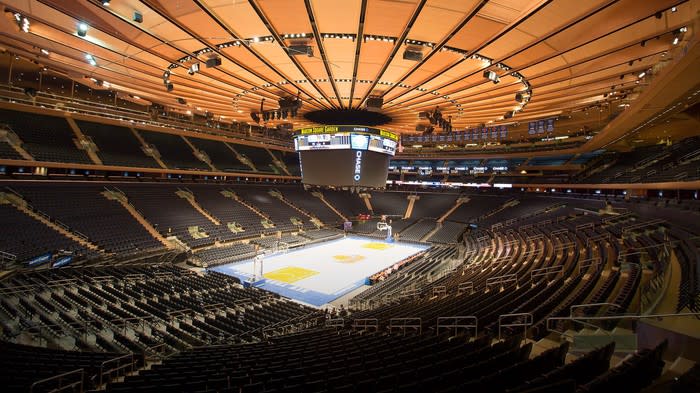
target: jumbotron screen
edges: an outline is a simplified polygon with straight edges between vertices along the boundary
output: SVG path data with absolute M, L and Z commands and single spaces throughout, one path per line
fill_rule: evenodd
M 294 140 L 295 148 L 299 154 L 302 171 L 302 182 L 311 185 L 346 186 L 354 186 L 380 188 L 386 186 L 388 171 L 389 160 L 395 153 L 398 143 L 398 137 L 391 132 L 374 128 L 355 126 L 323 126 L 297 130 Z

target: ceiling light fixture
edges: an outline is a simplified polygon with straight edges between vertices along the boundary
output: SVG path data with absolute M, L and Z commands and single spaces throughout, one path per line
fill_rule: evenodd
M 96 59 L 90 54 L 86 54 L 85 57 L 89 64 L 93 66 L 97 66 Z
M 77 35 L 81 37 L 85 37 L 87 33 L 89 26 L 87 23 L 83 22 L 79 22 L 77 28 Z
M 497 84 L 501 81 L 495 71 L 487 70 L 483 73 L 484 78 L 485 78 L 491 81 L 495 84 Z
M 16 22 L 19 27 L 23 32 L 27 33 L 29 32 L 30 24 L 28 18 L 19 13 L 15 13 L 14 16 Z

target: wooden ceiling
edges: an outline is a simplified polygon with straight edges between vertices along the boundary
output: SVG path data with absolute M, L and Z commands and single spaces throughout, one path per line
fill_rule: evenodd
M 252 122 L 250 113 L 260 110 L 262 98 L 266 109 L 276 109 L 279 98 L 299 95 L 303 101 L 301 112 L 332 108 L 363 108 L 368 96 L 383 96 L 383 112 L 394 119 L 384 127 L 403 133 L 415 132 L 420 112 L 440 108 L 444 117 L 451 116 L 454 130 L 485 124 L 508 124 L 580 112 L 596 106 L 626 109 L 672 58 L 675 50 L 696 33 L 692 31 L 700 0 L 307 0 L 112 0 L 108 6 L 97 0 L 5 0 L 5 18 L 0 18 L 0 43 L 7 51 L 36 59 L 44 65 L 78 79 L 108 81 L 110 88 L 183 110 L 205 111 L 237 121 Z M 405 60 L 403 54 L 407 48 L 422 52 L 422 61 Z M 270 123 L 292 122 L 295 129 L 310 124 L 300 116 Z M 312 46 L 313 56 L 296 53 L 293 44 Z M 483 77 L 486 70 L 495 71 L 501 80 L 497 85 Z M 175 89 L 167 92 L 162 79 L 167 69 Z M 208 68 L 204 61 L 218 55 L 222 65 Z M 186 71 L 193 63 L 200 63 L 200 70 L 192 75 Z M 84 38 L 77 33 L 80 23 L 88 25 Z M 530 98 L 519 103 L 514 99 L 517 92 Z M 134 21 L 135 11 L 142 15 L 143 22 Z M 26 33 L 22 28 L 23 18 L 29 19 Z M 505 113 L 516 111 L 511 119 L 504 119 Z M 188 104 L 179 104 L 177 98 L 184 98 Z M 95 59 L 92 66 L 85 56 Z

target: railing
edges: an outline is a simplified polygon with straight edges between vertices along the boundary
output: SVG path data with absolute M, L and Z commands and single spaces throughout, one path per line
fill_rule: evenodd
M 79 283 L 78 279 L 74 278 L 69 278 L 71 279 L 66 279 L 54 280 L 50 281 L 45 285 L 48 287 L 53 289 L 56 288 L 68 286 L 71 287 L 77 287 L 78 281 Z
M 530 279 L 531 283 L 536 277 L 547 276 L 548 276 L 552 274 L 558 274 L 563 272 L 563 265 L 559 265 L 557 266 L 550 266 L 542 268 L 531 270 Z
M 407 329 L 411 329 L 415 331 L 419 334 L 423 333 L 422 332 L 422 318 L 418 317 L 408 317 L 404 318 L 390 318 L 389 331 L 392 332 L 395 330 L 401 330 L 405 336 Z
M 159 127 L 165 127 L 190 131 L 202 134 L 214 135 L 224 135 L 231 138 L 261 142 L 254 137 L 266 137 L 265 143 L 283 146 L 291 146 L 288 140 L 274 138 L 274 136 L 264 132 L 256 132 L 249 136 L 246 131 L 211 127 L 196 123 L 192 121 L 167 117 L 160 120 L 153 120 L 145 110 L 141 111 L 79 99 L 72 97 L 65 97 L 38 91 L 36 97 L 28 98 L 21 88 L 5 85 L 0 85 L 0 98 L 10 102 L 53 109 L 81 113 L 106 118 L 117 119 L 129 125 L 146 124 Z
M 541 234 L 536 234 L 527 236 L 526 241 L 529 242 L 534 242 L 538 240 L 544 240 L 545 236 L 544 235 L 540 233 Z
M 656 219 L 644 222 L 643 222 L 625 227 L 622 231 L 623 234 L 627 234 L 633 231 L 648 227 L 662 224 L 667 222 L 666 220 L 660 219 Z
M 594 257 L 592 258 L 586 259 L 579 262 L 578 267 L 578 273 L 579 275 L 585 270 L 589 267 L 595 265 L 599 265 L 602 263 L 602 259 L 599 257 Z
M 367 331 L 369 330 L 378 331 L 379 329 L 378 319 L 374 318 L 367 318 L 363 319 L 354 319 L 352 326 L 353 331 Z
M 104 383 L 110 382 L 113 378 L 121 376 L 126 374 L 122 374 L 122 370 L 130 369 L 129 372 L 134 372 L 136 368 L 136 360 L 133 353 L 131 353 L 102 362 L 100 368 L 97 388 L 101 388 Z M 126 360 L 129 362 L 122 362 Z M 106 375 L 109 378 L 105 378 Z M 112 366 L 113 364 L 117 365 Z
M 486 289 L 488 289 L 493 285 L 502 284 L 513 283 L 516 285 L 518 284 L 517 279 L 517 275 L 515 274 L 507 274 L 505 275 L 492 277 L 487 279 L 485 285 Z
M 599 328 L 599 326 L 586 321 L 613 320 L 625 320 L 656 319 L 682 317 L 700 317 L 700 312 L 688 312 L 686 313 L 670 313 L 658 314 L 636 315 L 626 315 L 604 316 L 576 317 L 571 316 L 567 317 L 551 317 L 546 319 L 546 328 L 548 332 L 556 333 L 560 335 L 566 335 L 566 333 L 552 328 L 551 322 L 568 321 L 590 327 Z
M 612 240 L 612 234 L 609 232 L 604 233 L 606 234 L 602 234 L 587 238 L 586 243 L 586 247 L 589 248 L 593 247 L 597 247 L 597 245 L 590 243 L 594 243 L 601 240 L 605 240 L 609 242 L 613 241 Z
M 688 173 L 686 172 L 682 172 L 677 174 L 672 178 L 675 180 L 681 180 L 688 177 Z
M 472 281 L 468 281 L 470 282 L 464 282 L 459 284 L 457 290 L 457 294 L 459 295 L 468 291 L 468 292 L 473 293 L 474 289 L 474 285 Z
M 345 325 L 345 320 L 342 318 L 332 318 L 334 319 L 329 319 L 325 321 L 325 326 L 328 327 L 343 328 Z
M 478 318 L 475 316 L 450 316 L 448 317 L 438 317 L 436 327 L 436 335 L 440 334 L 441 329 L 445 329 L 450 331 L 454 330 L 455 336 L 460 329 L 464 329 L 468 331 L 473 328 L 474 332 L 473 336 L 478 336 Z
M 435 286 L 437 287 L 433 287 L 432 296 L 444 296 L 446 293 L 446 287 L 444 286 Z
M 592 222 L 588 222 L 590 223 L 580 224 L 575 226 L 575 231 L 577 232 L 581 230 L 589 229 L 593 229 L 594 227 L 594 223 Z
M 601 307 L 606 306 L 614 308 L 620 308 L 619 304 L 607 302 L 600 302 L 598 303 L 592 303 L 573 305 L 570 308 L 570 317 L 574 317 L 574 311 L 580 309 L 584 309 L 594 307 Z
M 38 386 L 45 385 L 51 383 L 55 383 L 59 386 L 54 387 L 49 391 L 54 392 L 59 392 L 70 389 L 73 392 L 83 392 L 84 368 L 74 370 L 34 382 L 30 387 L 29 392 L 33 393 Z M 68 382 L 64 385 L 66 379 L 79 375 L 80 377 L 78 381 Z
M 502 337 L 502 327 L 524 327 L 524 333 L 527 333 L 527 327 L 532 325 L 534 321 L 534 316 L 530 313 L 514 313 L 512 314 L 504 314 L 499 316 L 498 323 L 498 339 L 500 340 Z M 503 323 L 503 319 L 508 319 L 511 318 L 515 318 L 515 321 L 511 323 Z M 524 317 L 524 321 L 520 318 Z
M 571 241 L 567 241 L 569 242 L 563 242 L 561 243 L 556 245 L 554 249 L 556 253 L 558 251 L 563 251 L 575 247 L 575 243 Z
M 681 157 L 678 161 L 682 163 L 686 163 L 688 161 L 692 161 L 698 158 L 700 158 L 700 149 L 697 149 Z
M 37 291 L 41 291 L 42 289 L 41 287 L 35 284 L 29 284 L 25 285 L 16 286 L 8 287 L 4 287 L 0 288 L 0 294 L 4 296 L 12 296 L 20 294 L 28 293 L 32 293 Z
M 550 219 L 546 219 L 548 220 L 545 220 L 535 223 L 535 227 L 544 227 L 552 224 L 552 222 Z
M 4 251 L 0 251 L 0 262 L 8 261 L 12 262 L 16 261 L 17 257 L 15 254 L 9 253 Z
M 147 348 L 144 352 L 145 360 L 161 360 L 169 356 L 168 355 L 165 350 L 167 349 L 167 345 L 165 343 L 161 343 Z
M 638 255 L 640 256 L 645 255 L 649 256 L 648 252 L 646 250 L 640 249 L 639 250 L 639 251 L 623 253 L 619 254 L 617 260 L 618 264 L 621 264 L 626 262 L 628 257 Z

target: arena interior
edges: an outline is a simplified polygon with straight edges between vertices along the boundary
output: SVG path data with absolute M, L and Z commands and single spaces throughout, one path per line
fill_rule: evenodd
M 700 85 L 700 0 L 0 0 L 0 241 L 0 385 L 5 392 L 608 392 L 680 393 L 700 391 Z

